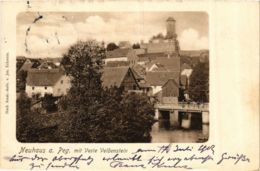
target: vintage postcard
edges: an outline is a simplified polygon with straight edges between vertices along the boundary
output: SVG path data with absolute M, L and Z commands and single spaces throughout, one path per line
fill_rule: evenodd
M 174 169 L 185 170 L 259 170 L 259 3 L 242 1 L 233 2 L 203 1 L 125 1 L 121 2 L 111 1 L 71 1 L 67 0 L 41 1 L 32 0 L 15 2 L 0 1 L 1 50 L 1 100 L 0 169 L 33 170 L 122 170 L 170 170 Z

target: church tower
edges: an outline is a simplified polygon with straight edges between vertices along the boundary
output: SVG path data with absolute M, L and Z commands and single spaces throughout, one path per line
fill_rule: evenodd
M 166 35 L 166 39 L 176 39 L 177 35 L 176 34 L 175 24 L 176 20 L 174 18 L 170 17 L 166 20 L 166 30 L 167 28 Z

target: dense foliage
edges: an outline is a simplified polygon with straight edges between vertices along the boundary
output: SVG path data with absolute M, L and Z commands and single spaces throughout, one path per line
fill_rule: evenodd
M 111 42 L 110 44 L 109 42 L 106 48 L 107 51 L 112 51 L 120 47 L 115 44 L 116 43 Z
M 60 98 L 53 97 L 50 95 L 45 95 L 44 97 L 32 98 L 27 97 L 25 93 L 21 93 L 17 100 L 17 139 L 21 142 L 149 142 L 151 139 L 150 134 L 151 128 L 154 122 L 154 116 L 153 105 L 147 96 L 142 94 L 129 93 L 123 92 L 119 87 L 103 88 L 101 78 L 103 65 L 102 60 L 105 56 L 105 48 L 96 42 L 92 41 L 87 42 L 79 42 L 72 46 L 63 57 L 62 63 L 66 72 L 71 78 L 72 87 L 67 95 Z
M 132 46 L 133 49 L 140 49 L 140 44 L 138 43 L 135 44 L 135 42 Z
M 152 41 L 158 39 L 165 39 L 165 37 L 162 33 L 158 33 L 158 34 L 151 37 L 150 41 Z
M 27 71 L 22 70 L 18 72 L 17 73 L 17 79 L 16 77 L 17 81 L 16 87 L 18 89 L 16 90 L 17 92 L 24 91 L 25 90 L 26 80 L 27 75 Z
M 32 134 L 29 132 L 32 128 L 30 124 L 31 117 L 30 119 L 31 110 L 30 112 L 31 101 L 26 95 L 25 93 L 21 93 L 19 98 L 17 100 L 16 107 L 17 113 L 17 117 L 16 121 L 17 121 L 16 127 L 17 132 L 16 130 L 17 139 L 22 142 L 29 141 L 30 137 L 27 135 Z
M 103 89 L 101 80 L 102 72 L 102 60 L 105 56 L 105 49 L 100 46 L 95 42 L 78 42 L 76 45 L 72 46 L 64 57 L 70 65 L 66 67 L 66 71 L 72 78 L 72 87 L 67 96 L 65 96 L 59 101 L 60 109 L 64 112 L 64 116 L 66 116 L 65 123 L 61 125 L 60 129 L 63 136 L 63 141 L 74 142 L 145 142 L 150 141 L 150 135 L 151 127 L 154 121 L 153 118 L 153 105 L 145 95 L 129 94 L 121 91 L 121 89 L 114 87 Z
M 189 93 L 192 100 L 196 101 L 197 102 L 209 102 L 209 61 L 207 60 L 203 62 L 199 62 L 195 67 L 190 77 Z

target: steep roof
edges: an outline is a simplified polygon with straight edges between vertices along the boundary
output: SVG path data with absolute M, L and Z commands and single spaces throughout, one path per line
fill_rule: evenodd
M 170 17 L 165 21 L 176 21 L 174 18 Z
M 169 71 L 165 72 L 166 71 L 162 72 L 147 72 L 145 80 L 146 80 L 147 84 L 149 84 L 151 86 L 162 86 L 170 79 L 174 79 L 178 84 L 179 82 L 179 72 L 167 72 Z
M 106 56 L 106 58 L 115 58 L 126 57 L 129 52 L 131 49 L 127 48 L 120 48 L 122 49 L 119 48 L 117 49 L 116 49 L 112 51 L 107 51 Z
M 55 58 L 46 58 L 45 60 L 49 62 L 54 62 L 52 63 L 61 62 L 62 61 L 62 57 L 57 57 Z
M 28 71 L 32 66 L 33 64 L 28 58 L 23 64 L 20 69 L 19 71 L 23 70 L 26 71 Z
M 145 59 L 149 59 L 161 57 L 167 57 L 167 54 L 165 53 L 143 53 L 145 54 L 140 54 L 136 55 L 139 57 L 139 60 Z
M 55 85 L 55 84 L 60 78 L 60 77 L 64 75 L 64 71 L 63 71 L 59 69 L 42 69 L 40 70 L 36 69 L 32 69 L 28 71 L 27 80 L 26 78 L 26 83 L 31 86 L 51 86 Z
M 144 66 L 137 64 L 132 67 L 132 68 L 139 76 L 144 77 L 145 73 L 146 73 L 145 68 Z
M 101 78 L 103 82 L 103 87 L 108 87 L 115 86 L 120 87 L 122 82 L 125 77 L 125 76 L 130 68 L 128 67 L 104 67 L 102 76 Z
M 141 76 L 143 75 L 141 75 L 133 68 L 131 68 L 131 70 L 134 76 L 137 80 L 142 80 L 145 79 Z
M 165 66 L 159 63 L 149 62 L 151 63 L 148 63 L 145 65 L 148 70 L 153 72 L 164 71 L 169 71 Z M 156 67 L 152 69 L 153 66 L 157 66 Z
M 41 65 L 36 68 L 40 69 L 53 69 L 58 68 L 53 62 L 45 61 L 47 62 L 42 62 L 44 63 L 40 64 Z
M 107 67 L 116 67 L 125 66 L 129 66 L 130 64 L 130 62 L 128 61 L 108 61 L 106 64 Z
M 176 57 L 166 58 L 168 57 L 161 57 L 163 58 L 158 58 L 154 59 L 144 65 L 149 68 L 155 64 L 159 67 L 160 67 L 160 70 L 157 71 L 161 71 L 165 70 L 169 71 L 173 71 L 180 72 L 180 58 Z
M 153 61 L 153 62 L 159 64 L 157 63 L 164 65 L 167 70 L 172 71 L 180 72 L 180 58 L 176 57 L 171 57 L 173 58 L 158 58 Z
M 176 81 L 175 79 L 169 79 L 169 80 L 165 82 L 165 83 L 162 87 L 166 86 L 169 82 L 173 82 L 178 88 L 179 86 L 179 85 Z

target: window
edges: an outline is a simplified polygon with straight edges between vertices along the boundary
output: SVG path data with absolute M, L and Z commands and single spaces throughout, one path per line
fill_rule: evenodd
M 32 89 L 33 91 L 35 87 L 32 87 Z
M 47 87 L 45 85 L 45 90 L 47 90 Z
M 60 83 L 63 84 L 63 80 L 61 80 Z

